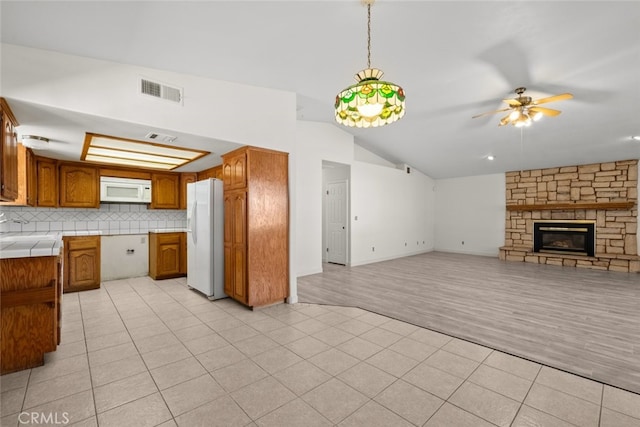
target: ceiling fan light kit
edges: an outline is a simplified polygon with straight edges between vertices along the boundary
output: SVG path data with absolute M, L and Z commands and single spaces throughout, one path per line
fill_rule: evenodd
M 508 112 L 508 114 L 499 120 L 498 126 L 503 126 L 510 124 L 516 127 L 529 127 L 534 121 L 538 121 L 544 116 L 548 116 L 553 117 L 559 115 L 562 111 L 538 106 L 538 105 L 550 102 L 572 99 L 573 95 L 569 93 L 565 93 L 535 100 L 528 96 L 524 95 L 526 87 L 518 87 L 514 92 L 519 96 L 516 98 L 502 100 L 509 106 L 507 108 L 480 114 L 472 117 L 475 118 L 489 114 L 504 112 Z
M 367 68 L 357 73 L 355 77 L 357 83 L 348 87 L 340 92 L 336 97 L 335 104 L 335 117 L 337 122 L 345 126 L 362 128 L 377 127 L 392 123 L 403 117 L 405 113 L 405 95 L 402 87 L 393 83 L 380 80 L 384 72 L 375 68 L 371 68 L 370 51 L 371 6 L 375 0 L 361 0 L 367 7 Z

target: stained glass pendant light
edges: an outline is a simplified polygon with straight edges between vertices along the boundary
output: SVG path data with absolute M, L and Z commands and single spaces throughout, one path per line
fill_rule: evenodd
M 335 107 L 335 117 L 337 122 L 345 126 L 362 128 L 377 127 L 392 123 L 403 117 L 405 113 L 405 94 L 401 87 L 393 83 L 380 80 L 383 75 L 383 71 L 371 67 L 371 6 L 375 0 L 361 0 L 367 7 L 367 69 L 358 72 L 355 77 L 357 83 L 344 89 L 336 96 Z

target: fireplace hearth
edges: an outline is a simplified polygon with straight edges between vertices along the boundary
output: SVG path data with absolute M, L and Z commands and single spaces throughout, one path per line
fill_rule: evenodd
M 536 221 L 533 225 L 534 252 L 543 253 L 557 253 L 589 256 L 591 257 L 595 256 L 595 222 L 591 221 Z

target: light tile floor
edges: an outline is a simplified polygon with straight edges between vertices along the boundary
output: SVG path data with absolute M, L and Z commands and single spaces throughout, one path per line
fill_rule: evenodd
M 282 304 L 253 312 L 229 299 L 212 302 L 187 287 L 184 279 L 154 281 L 146 277 L 104 283 L 100 290 L 64 295 L 62 344 L 57 351 L 47 355 L 45 366 L 0 377 L 2 393 L 2 426 L 17 426 L 20 420 L 39 425 L 121 426 L 332 426 L 416 426 L 477 427 L 486 426 L 613 427 L 640 426 L 640 396 L 451 337 L 356 308 L 295 304 Z

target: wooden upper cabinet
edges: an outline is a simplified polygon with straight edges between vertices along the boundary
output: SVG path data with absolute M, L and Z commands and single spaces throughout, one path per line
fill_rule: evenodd
M 222 165 L 220 165 L 215 167 L 214 166 L 213 171 L 214 175 L 213 178 L 221 180 L 223 180 L 223 169 Z
M 4 98 L 0 98 L 1 141 L 0 146 L 1 165 L 0 176 L 0 200 L 13 201 L 18 197 L 18 150 L 17 135 L 15 129 L 18 123 L 10 109 Z
M 25 159 L 26 175 L 25 179 L 26 183 L 26 204 L 29 206 L 37 206 L 37 172 L 36 157 L 31 150 L 32 149 L 25 148 Z
M 152 201 L 150 205 L 150 209 L 180 209 L 180 175 L 176 173 L 152 173 Z
M 99 169 L 93 166 L 80 165 L 75 163 L 64 163 L 59 165 L 59 207 L 65 207 L 88 208 L 99 208 L 100 204 L 99 189 Z
M 218 165 L 218 166 L 213 167 L 197 173 L 197 179 L 198 181 L 210 178 L 213 178 L 222 180 L 223 176 L 222 165 Z
M 36 177 L 37 197 L 36 206 L 43 207 L 57 207 L 58 201 L 58 173 L 57 160 L 41 157 L 36 157 Z
M 108 177 L 125 178 L 138 179 L 151 180 L 151 173 L 143 170 L 144 169 L 132 169 L 125 167 L 108 166 L 110 167 L 99 167 L 99 175 Z
M 247 155 L 245 151 L 240 151 L 236 150 L 229 155 L 225 155 L 222 168 L 224 185 L 224 190 L 239 189 L 247 187 Z
M 0 205 L 29 206 L 35 206 L 36 200 L 36 174 L 35 157 L 30 149 L 25 147 L 21 144 L 18 144 L 17 170 L 18 174 L 18 194 L 14 201 L 0 201 Z
M 190 183 L 196 182 L 197 178 L 197 173 L 180 173 L 180 209 L 187 209 L 187 184 Z

